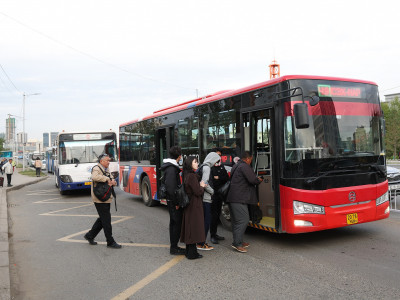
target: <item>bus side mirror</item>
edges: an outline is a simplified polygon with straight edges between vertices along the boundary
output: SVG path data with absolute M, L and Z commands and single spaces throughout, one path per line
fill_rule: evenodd
M 295 125 L 297 129 L 309 128 L 309 122 L 308 105 L 305 103 L 296 103 L 293 108 L 294 108 Z

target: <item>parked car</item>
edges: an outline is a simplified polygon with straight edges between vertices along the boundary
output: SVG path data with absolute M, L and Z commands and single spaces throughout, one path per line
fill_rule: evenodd
M 46 170 L 46 160 L 42 160 L 42 168 L 40 169 L 45 170 Z
M 400 170 L 396 168 L 388 166 L 387 167 L 387 175 L 389 187 L 390 192 L 391 190 L 391 195 L 398 194 L 400 194 Z

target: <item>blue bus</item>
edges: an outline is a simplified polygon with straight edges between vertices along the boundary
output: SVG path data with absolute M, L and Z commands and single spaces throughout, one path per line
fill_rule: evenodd
M 54 163 L 57 157 L 56 154 L 57 147 L 55 146 L 47 148 L 47 149 L 45 153 L 46 165 L 48 173 L 54 173 Z

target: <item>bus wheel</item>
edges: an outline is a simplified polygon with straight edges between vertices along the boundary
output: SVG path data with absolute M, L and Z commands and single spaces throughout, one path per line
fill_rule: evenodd
M 157 203 L 152 199 L 151 187 L 149 178 L 147 176 L 143 178 L 141 185 L 141 193 L 143 200 L 144 204 L 149 207 L 153 206 Z
M 55 185 L 58 189 L 59 184 L 58 183 L 58 177 L 55 173 Z
M 231 225 L 231 219 L 229 207 L 227 203 L 223 203 L 221 210 L 220 220 L 222 224 L 222 226 L 226 229 L 230 231 L 232 230 Z

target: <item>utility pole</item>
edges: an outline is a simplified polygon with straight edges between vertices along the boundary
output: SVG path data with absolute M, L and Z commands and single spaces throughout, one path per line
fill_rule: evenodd
M 40 93 L 28 94 L 23 93 L 23 138 L 22 136 L 23 144 L 23 171 L 25 171 L 25 151 L 26 141 L 27 143 L 25 136 L 25 97 L 36 95 L 40 95 Z

